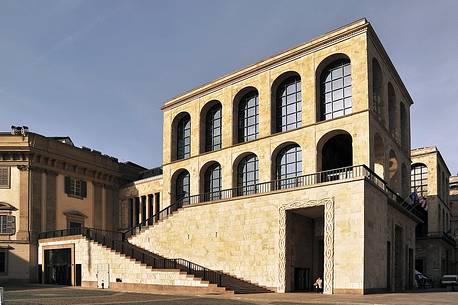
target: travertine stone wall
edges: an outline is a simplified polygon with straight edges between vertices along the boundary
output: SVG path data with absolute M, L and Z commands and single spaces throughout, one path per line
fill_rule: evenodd
M 401 286 L 406 288 L 408 274 L 406 270 L 408 266 L 405 260 L 407 254 L 405 248 L 415 250 L 415 230 L 416 222 L 401 212 L 389 203 L 385 195 L 370 184 L 366 184 L 365 197 L 365 211 L 364 215 L 365 219 L 365 247 L 364 288 L 369 291 L 379 291 L 386 287 L 389 291 L 395 288 L 394 266 L 394 229 L 395 225 L 400 226 L 403 230 L 403 260 L 401 265 L 405 266 L 403 274 Z M 388 255 L 387 250 L 387 242 L 391 243 L 391 262 L 389 267 L 391 276 L 390 282 L 391 286 L 387 288 L 387 259 Z M 414 268 L 414 263 L 412 260 L 410 268 Z
M 176 270 L 153 270 L 143 265 L 116 253 L 96 243 L 89 241 L 84 238 L 69 238 L 65 240 L 52 241 L 52 239 L 40 241 L 39 248 L 40 257 L 39 264 L 42 264 L 43 254 L 45 249 L 70 248 L 74 248 L 74 264 L 82 264 L 82 282 L 97 282 L 97 266 L 109 264 L 110 273 L 110 282 L 116 282 L 116 279 L 121 279 L 123 284 L 124 283 L 182 286 L 203 287 L 208 287 L 208 283 L 203 283 L 190 278 Z
M 334 215 L 335 222 L 334 243 L 334 290 L 358 289 L 362 293 L 363 285 L 364 257 L 364 183 L 361 179 L 352 182 L 331 184 L 324 186 L 263 195 L 189 207 L 180 210 L 169 218 L 133 237 L 130 242 L 169 258 L 183 258 L 212 269 L 226 272 L 267 287 L 277 288 L 283 284 L 278 283 L 284 276 L 279 275 L 280 252 L 279 245 L 279 232 L 280 206 L 293 202 L 301 202 L 306 203 L 311 200 L 333 197 L 335 202 Z
M 319 139 L 328 138 L 329 132 L 343 130 L 351 134 L 353 138 L 353 164 L 370 164 L 370 154 L 368 104 L 368 70 L 366 56 L 367 42 L 366 33 L 361 31 L 316 48 L 278 64 L 251 73 L 249 77 L 245 77 L 193 99 L 192 98 L 183 103 L 168 107 L 164 111 L 163 152 L 163 176 L 164 184 L 163 199 L 164 205 L 170 204 L 171 184 L 171 178 L 176 171 L 183 168 L 189 170 L 191 177 L 191 195 L 201 192 L 199 181 L 202 167 L 209 161 L 218 161 L 222 168 L 222 188 L 230 188 L 234 186 L 233 171 L 236 160 L 243 154 L 249 152 L 255 153 L 259 159 L 259 182 L 272 180 L 271 162 L 272 154 L 279 145 L 294 141 L 301 146 L 304 161 L 303 166 L 304 174 L 319 171 L 321 166 L 316 153 L 323 144 Z M 354 115 L 344 118 L 317 123 L 317 110 L 316 71 L 322 62 L 336 54 L 344 54 L 351 59 L 353 111 Z M 302 94 L 302 128 L 285 133 L 271 134 L 271 88 L 276 79 L 283 74 L 292 71 L 297 73 L 301 76 Z M 259 93 L 259 139 L 252 142 L 234 145 L 234 124 L 233 120 L 234 96 L 246 87 L 255 87 Z M 221 101 L 223 114 L 222 133 L 223 148 L 218 151 L 202 154 L 199 149 L 201 140 L 200 122 L 203 115 L 201 111 L 207 103 L 214 100 Z M 191 157 L 185 160 L 172 161 L 172 123 L 175 117 L 184 112 L 188 112 L 191 117 Z

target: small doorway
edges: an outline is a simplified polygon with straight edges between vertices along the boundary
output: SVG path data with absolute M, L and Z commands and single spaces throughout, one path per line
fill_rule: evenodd
M 46 284 L 63 285 L 72 286 L 71 254 L 71 248 L 66 248 L 64 249 L 53 249 L 44 251 L 44 269 L 45 273 L 44 278 Z

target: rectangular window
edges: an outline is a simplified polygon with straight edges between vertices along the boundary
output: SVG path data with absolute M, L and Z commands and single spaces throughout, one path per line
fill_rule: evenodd
M 8 256 L 8 250 L 0 250 L 0 274 L 6 274 L 8 270 L 8 266 L 7 262 Z
M 86 181 L 73 178 L 69 177 L 65 177 L 65 193 L 71 196 L 79 197 L 83 198 L 87 197 L 87 183 Z
M 7 215 L 0 215 L 0 234 L 7 235 L 11 235 L 15 234 L 16 229 L 15 224 L 15 216 Z
M 0 188 L 9 188 L 10 186 L 10 167 L 0 167 Z

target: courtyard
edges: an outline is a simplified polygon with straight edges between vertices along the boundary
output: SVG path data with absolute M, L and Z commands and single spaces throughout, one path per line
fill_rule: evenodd
M 138 304 L 146 305 L 150 304 L 159 305 L 165 304 L 178 305 L 184 304 L 213 305 L 239 305 L 262 304 L 278 305 L 313 304 L 457 304 L 458 292 L 449 292 L 434 290 L 406 293 L 376 294 L 360 296 L 342 295 L 326 295 L 310 293 L 260 294 L 218 295 L 189 295 L 154 293 L 144 293 L 124 292 L 111 290 L 89 289 L 67 287 L 36 285 L 37 286 L 5 287 L 4 304 L 13 305 L 40 304 L 61 305 L 72 304 L 83 305 L 102 304 L 106 305 L 125 304 L 133 305 Z

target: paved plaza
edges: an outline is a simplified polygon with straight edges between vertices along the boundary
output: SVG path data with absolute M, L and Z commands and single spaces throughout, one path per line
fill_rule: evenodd
M 87 289 L 67 287 L 29 286 L 25 287 L 6 287 L 4 304 L 13 305 L 40 304 L 62 305 L 71 304 L 83 305 L 96 304 L 113 305 L 117 304 L 142 305 L 170 305 L 179 305 L 183 304 L 198 305 L 242 305 L 259 304 L 282 305 L 313 304 L 436 304 L 458 304 L 458 292 L 431 291 L 427 292 L 387 294 L 377 294 L 361 296 L 337 295 L 325 295 L 309 293 L 263 294 L 229 295 L 190 295 L 120 292 L 121 291 Z

